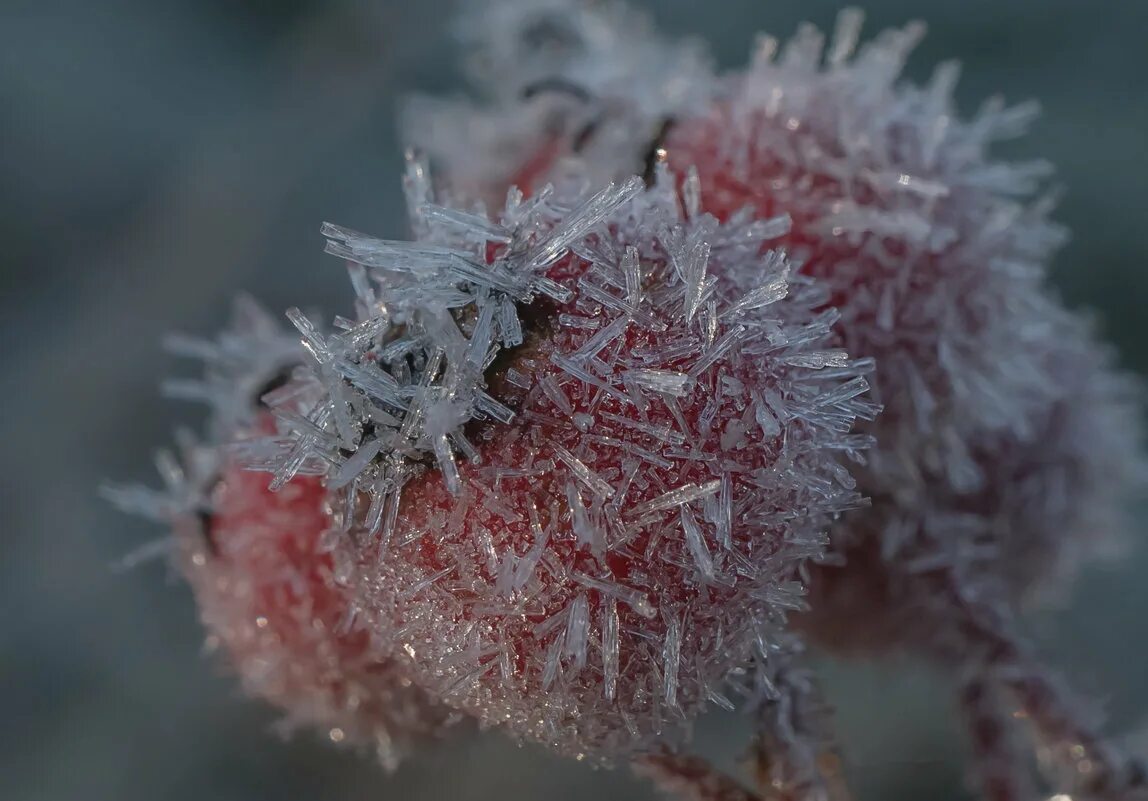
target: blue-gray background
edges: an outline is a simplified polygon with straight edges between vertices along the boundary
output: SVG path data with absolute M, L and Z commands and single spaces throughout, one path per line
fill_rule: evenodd
M 3 0 L 0 4 L 0 232 L 3 350 L 0 366 L 3 535 L 0 544 L 0 799 L 251 801 L 258 799 L 646 799 L 650 791 L 623 773 L 598 772 L 487 736 L 443 745 L 388 779 L 371 764 L 303 737 L 285 745 L 267 734 L 270 712 L 238 698 L 232 682 L 199 655 L 201 636 L 188 593 L 156 565 L 118 576 L 108 568 L 117 557 L 158 532 L 109 510 L 94 494 L 104 477 L 152 481 L 149 455 L 177 423 L 195 423 L 200 412 L 164 403 L 155 389 L 158 377 L 178 368 L 156 345 L 165 330 L 209 332 L 218 326 L 236 289 L 251 289 L 275 309 L 296 303 L 341 310 L 347 297 L 339 264 L 321 255 L 320 220 L 329 219 L 381 235 L 401 234 L 394 102 L 403 92 L 457 89 L 458 76 L 443 26 L 445 0 Z M 932 28 L 910 71 L 923 78 L 936 60 L 957 56 L 966 64 L 958 96 L 966 112 L 993 91 L 1015 100 L 1038 96 L 1047 110 L 1034 135 L 1013 151 L 1053 158 L 1069 191 L 1059 215 L 1076 234 L 1054 268 L 1069 303 L 1098 308 L 1129 367 L 1148 372 L 1143 306 L 1148 299 L 1148 51 L 1143 44 L 1148 5 L 1137 0 L 968 0 L 958 2 L 871 1 L 868 30 L 920 17 Z M 957 735 L 943 682 L 910 665 L 825 666 L 861 798 L 913 801 L 962 798 Z M 1110 699 L 1116 729 L 1148 719 L 1148 560 L 1145 549 L 1113 571 L 1088 573 L 1070 611 L 1034 620 L 1052 654 L 1085 686 Z M 666 28 L 708 37 L 725 64 L 741 61 L 756 28 L 787 35 L 802 18 L 830 26 L 837 5 L 829 0 L 670 0 L 653 8 Z M 703 725 L 701 748 L 732 763 L 745 735 L 740 720 L 723 716 Z

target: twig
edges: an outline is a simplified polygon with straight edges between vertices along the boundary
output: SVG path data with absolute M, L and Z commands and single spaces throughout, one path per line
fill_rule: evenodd
M 1000 688 L 979 676 L 965 681 L 957 695 L 969 736 L 973 760 L 971 788 L 982 801 L 1032 801 L 1038 797 L 1027 760 L 1016 741 L 1014 721 L 1007 712 L 1000 696 Z
M 832 710 L 823 697 L 813 673 L 793 663 L 793 653 L 774 657 L 775 667 L 768 679 L 773 691 L 760 705 L 752 757 L 766 801 L 849 801 L 851 795 L 846 788 L 832 730 Z
M 633 772 L 650 780 L 666 794 L 685 801 L 769 801 L 761 799 L 734 779 L 720 772 L 707 760 L 697 756 L 677 754 L 668 751 L 642 757 L 632 763 Z
M 1007 604 L 996 602 L 963 587 L 957 577 L 951 577 L 949 594 L 958 615 L 960 632 L 969 649 L 970 664 L 979 663 L 980 671 L 1005 690 L 1017 706 L 1017 715 L 1029 722 L 1051 769 L 1050 779 L 1067 791 L 1095 801 L 1123 801 L 1148 790 L 1148 778 L 1143 764 L 1124 752 L 1100 733 L 1096 715 L 1085 701 L 1071 690 L 1063 679 L 1043 666 L 1033 654 L 1030 644 L 1014 630 L 1011 610 Z

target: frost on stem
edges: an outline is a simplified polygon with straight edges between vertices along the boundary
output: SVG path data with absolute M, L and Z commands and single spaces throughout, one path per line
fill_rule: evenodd
M 756 721 L 756 735 L 750 756 L 765 797 L 779 801 L 848 801 L 852 797 L 845 785 L 843 766 L 832 725 L 832 711 L 821 693 L 816 677 L 810 669 L 801 664 L 804 647 L 799 639 L 791 635 L 778 642 L 766 658 L 757 660 L 750 669 L 739 675 L 736 690 L 746 696 Z
M 247 691 L 279 707 L 285 713 L 279 729 L 318 728 L 331 741 L 371 749 L 389 770 L 417 743 L 437 733 L 458 716 L 412 687 L 390 656 L 374 651 L 365 633 L 349 630 L 353 610 L 324 536 L 333 523 L 326 510 L 325 489 L 314 475 L 287 482 L 278 493 L 268 493 L 266 476 L 240 470 L 223 447 L 237 438 L 266 435 L 267 411 L 260 411 L 259 398 L 273 399 L 282 411 L 294 406 L 293 394 L 281 386 L 303 357 L 301 345 L 247 297 L 237 300 L 232 326 L 212 342 L 172 336 L 168 345 L 179 354 L 198 358 L 206 364 L 202 379 L 165 383 L 168 394 L 205 401 L 212 407 L 206 443 L 181 432 L 179 457 L 163 451 L 156 459 L 165 488 L 159 492 L 140 487 L 109 487 L 105 493 L 120 507 L 171 528 L 165 549 L 193 589 L 211 649 L 220 651 Z
M 1039 746 L 1040 761 L 1054 787 L 1070 789 L 1075 796 L 1100 801 L 1141 801 L 1148 797 L 1148 771 L 1143 760 L 1125 753 L 1100 732 L 1100 716 L 1089 700 L 1077 696 L 1059 675 L 1050 670 L 1034 655 L 1032 647 L 1017 631 L 1008 609 L 985 602 L 955 579 L 937 585 L 937 594 L 952 596 L 963 640 L 961 647 L 968 652 L 968 673 L 978 678 L 968 681 L 960 699 L 968 706 L 971 699 L 979 708 L 970 723 L 985 723 L 991 698 L 1015 710 L 1013 717 L 1026 723 Z M 989 782 L 986 788 L 1002 784 L 1006 758 L 1016 755 L 1002 748 L 993 754 L 995 765 L 984 764 Z M 975 750 L 986 745 L 983 726 L 971 725 Z M 1018 777 L 1024 767 L 1014 762 L 1012 770 Z M 994 733 L 997 738 L 1008 738 L 1013 732 Z
M 973 763 L 970 770 L 970 788 L 984 801 L 1024 801 L 1038 797 L 1028 759 L 1017 740 L 1006 700 L 999 697 L 1000 688 L 979 677 L 970 677 L 961 687 L 958 694 L 959 705 L 969 736 Z
M 716 771 L 711 764 L 702 758 L 668 752 L 662 752 L 649 755 L 636 759 L 632 766 L 635 773 L 650 780 L 670 797 L 682 801 L 762 801 L 758 796 L 731 778 Z
M 677 738 L 704 705 L 719 698 L 728 672 L 747 663 L 781 631 L 787 611 L 803 607 L 799 566 L 822 553 L 828 521 L 861 502 L 838 458 L 866 445 L 848 434 L 856 419 L 874 415 L 857 368 L 839 354 L 820 359 L 833 317 L 820 286 L 792 275 L 785 255 L 767 251 L 770 229 L 684 213 L 681 196 L 665 176 L 651 192 L 637 178 L 592 191 L 580 180 L 548 187 L 527 200 L 515 189 L 496 218 L 435 203 L 423 165 L 412 160 L 407 185 L 417 242 L 389 243 L 327 225 L 331 252 L 350 260 L 361 318 L 325 335 L 297 317 L 312 358 L 287 392 L 312 399 L 309 408 L 280 413 L 278 435 L 249 449 L 255 466 L 281 476 L 298 465 L 325 465 L 333 507 L 352 532 L 340 542 L 356 563 L 356 597 L 376 641 L 392 640 L 421 684 L 460 709 L 571 754 L 606 762 Z

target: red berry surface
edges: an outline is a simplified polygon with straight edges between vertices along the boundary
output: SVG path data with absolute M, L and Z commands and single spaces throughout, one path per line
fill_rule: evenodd
M 332 557 L 321 549 L 324 534 L 330 527 L 326 491 L 319 477 L 299 476 L 275 493 L 268 489 L 266 475 L 247 471 L 230 462 L 223 467 L 211 494 L 212 512 L 177 523 L 182 566 L 194 592 L 212 645 L 219 648 L 248 691 L 276 705 L 287 714 L 282 724 L 289 730 L 302 726 L 321 728 L 329 739 L 374 749 L 386 767 L 393 767 L 415 742 L 433 733 L 448 720 L 449 713 L 413 687 L 392 661 L 372 651 L 367 633 L 352 626 L 349 593 L 336 579 Z

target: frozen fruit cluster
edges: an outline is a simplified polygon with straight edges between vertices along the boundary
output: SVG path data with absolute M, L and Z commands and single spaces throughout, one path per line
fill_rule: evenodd
M 819 279 L 840 312 L 835 341 L 856 356 L 875 359 L 873 396 L 885 412 L 860 427 L 878 443 L 854 473 L 873 508 L 847 514 L 834 525 L 830 558 L 810 566 L 810 611 L 794 619 L 799 629 L 833 649 L 872 651 L 896 646 L 937 656 L 964 674 L 991 671 L 1012 677 L 1005 704 L 1018 703 L 1052 752 L 1096 755 L 1094 774 L 1135 775 L 1101 755 L 1091 734 L 1071 724 L 1071 706 L 1014 631 L 1013 606 L 1050 590 L 1062 592 L 1079 565 L 1122 546 L 1127 500 L 1145 486 L 1138 385 L 1113 367 L 1113 357 L 1084 318 L 1066 311 L 1045 283 L 1047 262 L 1066 235 L 1048 216 L 1054 202 L 1040 189 L 1051 168 L 1044 162 L 1009 164 L 991 160 L 991 144 L 1022 134 L 1036 111 L 1034 103 L 1008 108 L 995 98 L 967 121 L 953 107 L 956 64 L 942 64 L 921 88 L 902 80 L 901 69 L 924 29 L 919 24 L 888 32 L 859 47 L 860 13 L 844 11 L 830 42 L 808 25 L 786 44 L 761 36 L 749 68 L 724 75 L 709 73 L 693 48 L 648 35 L 631 37 L 634 26 L 611 25 L 627 12 L 608 2 L 587 13 L 584 5 L 541 2 L 497 34 L 532 52 L 532 70 L 483 73 L 484 85 L 517 86 L 481 114 L 505 120 L 498 128 L 455 126 L 475 133 L 464 143 L 428 139 L 432 157 L 461 191 L 485 198 L 509 183 L 538 187 L 581 162 L 599 181 L 640 170 L 647 178 L 664 168 L 715 218 L 789 216 L 793 226 L 779 240 L 804 275 Z M 649 47 L 661 55 L 631 65 L 628 81 L 599 66 L 614 48 L 640 52 Z M 447 115 L 474 112 L 432 104 L 416 105 L 409 124 L 415 138 Z M 496 39 L 477 35 L 479 59 L 496 64 L 485 44 Z M 510 160 L 474 158 L 483 153 L 518 154 Z
M 764 784 L 787 799 L 823 799 L 841 794 L 825 707 L 801 658 L 804 638 L 841 651 L 913 650 L 945 663 L 959 679 L 984 797 L 1004 801 L 1029 797 L 1029 762 L 1011 743 L 1016 720 L 1031 723 L 1057 789 L 1110 801 L 1143 793 L 1143 772 L 1101 738 L 1018 632 L 1014 609 L 1122 541 L 1124 502 L 1144 485 L 1138 390 L 1083 318 L 1065 310 L 1046 284 L 1046 264 L 1065 237 L 1042 190 L 1047 164 L 994 162 L 990 145 L 1023 133 L 1035 108 L 990 102 L 969 120 L 954 110 L 955 65 L 943 64 L 923 87 L 902 80 L 901 69 L 923 30 L 915 24 L 860 45 L 860 14 L 844 11 L 830 41 L 808 26 L 786 44 L 762 36 L 747 69 L 718 75 L 697 43 L 670 41 L 620 2 L 489 0 L 471 5 L 461 21 L 479 101 L 412 100 L 406 128 L 431 161 L 412 153 L 404 180 L 412 240 L 382 240 L 327 224 L 328 252 L 347 261 L 355 311 L 322 327 L 293 308 L 294 342 L 260 321 L 260 370 L 234 364 L 245 338 L 228 334 L 216 346 L 182 345 L 209 361 L 208 381 L 176 389 L 214 402 L 210 482 L 173 480 L 167 500 L 121 493 L 174 522 L 181 543 L 193 508 L 200 529 L 187 571 L 212 629 L 248 684 L 290 713 L 353 739 L 375 738 L 392 757 L 461 716 L 599 763 L 637 757 L 646 773 L 702 798 L 743 797 L 701 762 L 659 750 L 680 743 L 705 705 L 750 708 L 758 717 L 757 763 Z
M 407 126 L 458 191 L 488 198 L 511 184 L 540 187 L 577 161 L 602 181 L 667 164 L 680 183 L 696 173 L 700 209 L 717 217 L 789 215 L 792 228 L 774 243 L 829 289 L 842 318 L 833 333 L 852 355 L 875 358 L 874 397 L 886 411 L 863 428 L 879 442 L 857 479 L 874 504 L 870 513 L 851 515 L 834 529 L 838 547 L 864 561 L 958 565 L 967 572 L 1000 579 L 1012 600 L 1059 588 L 1086 559 L 1118 550 L 1124 531 L 1124 502 L 1144 483 L 1137 385 L 1113 368 L 1113 356 L 1084 319 L 1065 310 L 1045 282 L 1048 261 L 1067 234 L 1048 218 L 1054 199 L 1040 188 L 1051 170 L 1047 162 L 1003 163 L 989 158 L 992 143 L 1022 135 L 1038 109 L 1032 102 L 1009 108 L 995 98 L 968 121 L 957 115 L 952 95 L 959 68 L 943 63 L 922 88 L 901 80 L 901 71 L 924 27 L 888 31 L 859 48 L 861 14 L 845 11 L 831 40 L 807 25 L 787 44 L 763 35 L 747 69 L 716 76 L 691 43 L 670 42 L 626 20 L 631 12 L 611 2 L 588 15 L 582 3 L 483 4 L 522 12 L 492 36 L 477 36 L 476 59 L 496 65 L 478 77 L 499 103 L 480 112 L 504 121 L 495 128 L 455 124 L 470 136 L 440 141 L 429 134 L 452 116 L 477 112 L 437 100 L 414 104 Z M 848 606 L 870 593 L 845 574 L 824 577 L 844 603 L 822 604 L 831 621 L 847 619 Z M 914 587 L 881 587 L 890 599 L 904 592 L 906 604 L 881 603 L 886 612 L 906 611 L 882 628 L 913 637 Z M 526 72 L 496 57 L 514 47 L 531 52 Z M 631 62 L 608 56 L 615 49 L 660 55 Z M 938 623 L 917 618 L 928 632 Z

